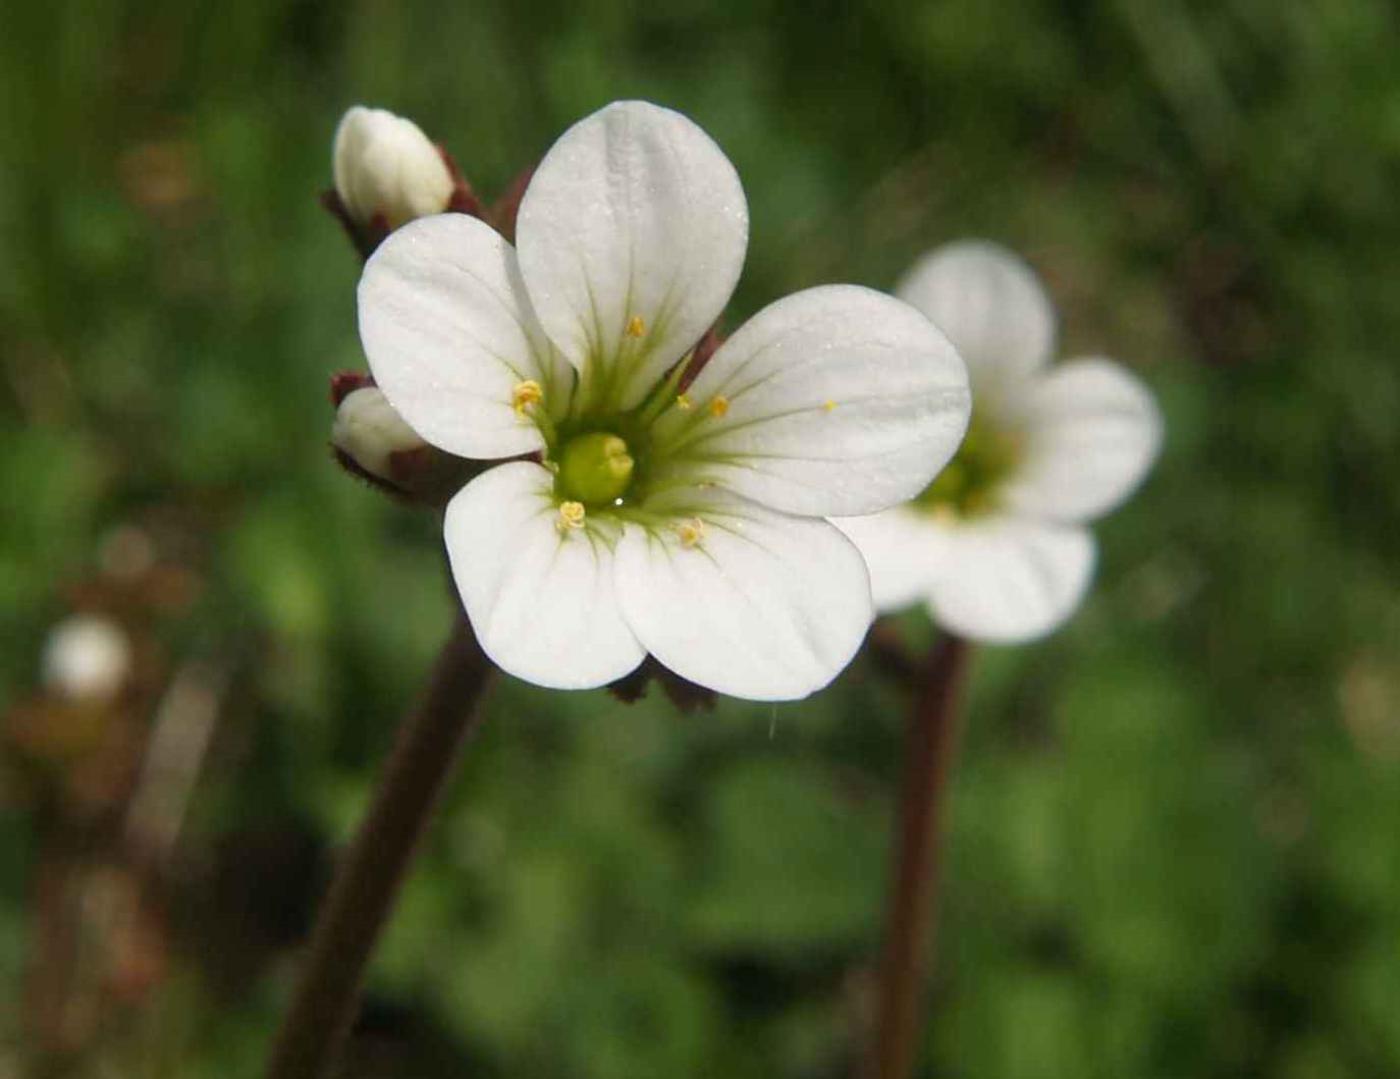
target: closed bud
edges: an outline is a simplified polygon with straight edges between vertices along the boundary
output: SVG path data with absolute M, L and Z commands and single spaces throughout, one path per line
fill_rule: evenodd
M 355 106 L 346 112 L 336 131 L 333 155 L 333 172 L 336 191 L 349 218 L 362 228 L 368 228 L 378 216 L 389 231 L 413 219 L 445 211 L 452 199 L 456 181 L 441 153 L 417 125 L 386 110 Z
M 401 417 L 391 406 L 381 390 L 373 386 L 364 386 L 349 393 L 339 402 L 332 430 L 332 441 L 335 447 L 365 473 L 396 486 L 402 478 L 395 466 L 395 455 L 413 454 L 427 448 L 427 444 Z

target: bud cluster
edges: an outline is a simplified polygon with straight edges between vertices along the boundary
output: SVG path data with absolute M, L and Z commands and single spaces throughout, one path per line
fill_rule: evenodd
M 334 189 L 323 195 L 323 203 L 339 220 L 362 257 L 367 258 L 392 231 L 417 218 L 453 211 L 483 217 L 484 211 L 449 154 L 412 121 L 383 109 L 356 105 L 344 113 L 335 133 L 332 158 Z M 400 417 L 368 375 L 348 371 L 332 377 L 331 396 L 336 411 L 330 440 L 337 460 L 348 471 L 394 496 L 438 506 L 471 472 L 469 464 L 428 444 Z

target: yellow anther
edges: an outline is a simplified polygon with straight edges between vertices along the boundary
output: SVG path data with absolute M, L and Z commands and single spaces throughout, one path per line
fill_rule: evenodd
M 823 409 L 829 413 L 835 410 L 838 404 L 833 400 L 828 399 L 824 402 Z
M 519 382 L 514 386 L 512 394 L 512 405 L 517 415 L 524 416 L 528 408 L 542 400 L 543 392 L 541 384 L 537 380 L 530 379 Z
M 688 549 L 696 547 L 703 539 L 705 531 L 704 522 L 698 518 L 691 518 L 690 520 L 682 522 L 675 527 L 683 547 Z
M 711 399 L 708 406 L 709 411 L 711 415 L 717 418 L 725 416 L 729 410 L 730 406 L 729 400 L 725 397 L 721 395 Z
M 683 411 L 689 411 L 693 406 L 693 402 L 687 393 L 680 393 L 675 399 L 675 403 L 678 408 Z
M 641 338 L 646 332 L 646 325 L 644 319 L 638 315 L 634 315 L 629 320 L 626 326 L 625 331 L 626 335 L 633 338 Z
M 563 501 L 559 506 L 556 528 L 562 533 L 583 528 L 585 523 L 586 511 L 584 504 L 576 501 Z

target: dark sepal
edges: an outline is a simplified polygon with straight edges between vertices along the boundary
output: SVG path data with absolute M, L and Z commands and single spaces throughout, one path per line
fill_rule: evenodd
M 332 188 L 321 193 L 320 200 L 323 207 L 339 222 L 355 249 L 362 259 L 367 259 L 390 232 L 386 216 L 381 212 L 376 212 L 366 227 L 362 228 L 354 221 L 337 192 Z
M 332 375 L 330 383 L 330 399 L 333 406 L 338 407 L 350 393 L 362 388 L 375 386 L 374 378 L 366 372 L 342 371 Z
M 487 221 L 487 215 L 483 205 L 475 193 L 448 150 L 439 143 L 437 149 L 453 180 L 453 188 L 444 211 L 466 214 Z
M 347 453 L 331 444 L 332 455 L 345 471 L 398 500 L 409 504 L 442 510 L 453 496 L 484 470 L 484 462 L 457 457 L 430 445 L 426 445 L 390 454 L 388 461 L 391 478 L 381 477 L 367 471 Z
M 634 704 L 645 696 L 650 685 L 654 681 L 661 686 L 662 690 L 673 705 L 683 714 L 692 714 L 698 711 L 712 711 L 718 696 L 713 690 L 692 683 L 673 672 L 648 655 L 635 670 L 607 687 L 616 698 L 626 704 Z

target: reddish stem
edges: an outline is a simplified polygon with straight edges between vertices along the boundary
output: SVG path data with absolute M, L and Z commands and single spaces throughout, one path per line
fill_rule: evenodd
M 268 1079 L 316 1079 L 330 1070 L 354 1020 L 363 977 L 376 941 L 389 916 L 416 849 L 467 736 L 480 724 L 479 702 L 493 670 L 464 619 L 460 617 L 439 657 L 417 708 L 405 719 L 371 806 L 323 902 L 299 984 L 275 1044 L 267 1073 Z
M 892 881 L 878 991 L 875 1037 L 868 1063 L 869 1079 L 909 1079 L 921 1044 L 925 976 L 932 962 L 937 901 L 942 873 L 941 842 L 949 782 L 960 736 L 960 714 L 971 649 L 967 642 L 949 635 L 931 654 L 922 675 L 907 737 L 898 838 L 892 865 Z

